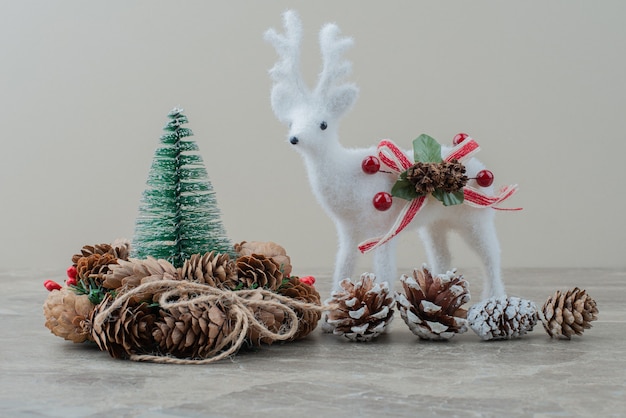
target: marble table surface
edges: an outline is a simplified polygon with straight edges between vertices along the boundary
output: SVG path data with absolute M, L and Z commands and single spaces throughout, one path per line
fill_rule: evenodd
M 623 300 L 626 295 L 626 271 L 595 269 L 511 269 L 503 271 L 509 294 L 533 300 L 540 306 L 555 291 L 577 286 L 585 288 L 598 304 L 599 318 L 583 336 L 567 341 L 551 340 L 540 325 L 522 339 L 484 342 L 471 331 L 444 342 L 423 342 L 411 333 L 397 313 L 390 332 L 369 343 L 353 343 L 342 337 L 322 333 L 319 328 L 304 340 L 240 353 L 233 358 L 209 365 L 161 365 L 113 359 L 92 345 L 70 343 L 52 335 L 44 326 L 42 308 L 47 292 L 42 285 L 43 280 L 63 278 L 63 271 L 36 271 L 0 272 L 0 330 L 0 417 L 228 417 L 275 416 L 364 417 L 385 416 L 438 417 L 458 416 L 515 417 L 597 417 L 626 416 L 626 308 Z M 481 285 L 478 270 L 459 271 L 469 280 L 474 302 L 478 301 Z M 320 269 L 316 275 L 320 292 L 324 298 L 330 290 L 328 270 Z

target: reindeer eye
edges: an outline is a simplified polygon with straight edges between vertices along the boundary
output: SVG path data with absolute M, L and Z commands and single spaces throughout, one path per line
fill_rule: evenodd
M 327 123 L 324 121 L 322 121 L 320 125 L 320 129 L 322 130 L 326 130 L 327 128 Z

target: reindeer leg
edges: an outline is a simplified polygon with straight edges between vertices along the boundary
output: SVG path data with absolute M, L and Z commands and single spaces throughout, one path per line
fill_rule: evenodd
M 339 221 L 335 221 L 338 237 L 338 248 L 333 276 L 333 283 L 331 292 L 339 290 L 341 281 L 346 278 L 350 278 L 354 270 L 358 253 L 358 244 L 357 239 L 351 231 L 350 225 L 342 225 Z M 332 327 L 327 324 L 327 315 L 325 312 L 322 317 L 321 326 L 323 332 L 329 333 L 333 331 Z
M 393 291 L 394 283 L 397 278 L 396 251 L 397 240 L 393 239 L 375 250 L 373 258 L 374 268 L 374 273 L 376 276 L 378 282 L 382 282 L 387 281 L 389 286 L 390 291 Z
M 442 223 L 438 223 L 425 226 L 419 229 L 419 234 L 424 245 L 429 266 L 431 270 L 432 274 L 438 274 L 445 273 L 451 269 L 451 255 L 449 249 L 447 236 L 448 228 Z
M 500 247 L 496 232 L 495 225 L 492 217 L 485 217 L 466 226 L 462 232 L 469 245 L 474 249 L 483 261 L 486 277 L 482 294 L 483 299 L 494 297 L 506 296 L 505 288 L 501 276 L 500 251 Z M 484 211 L 490 209 L 480 209 Z

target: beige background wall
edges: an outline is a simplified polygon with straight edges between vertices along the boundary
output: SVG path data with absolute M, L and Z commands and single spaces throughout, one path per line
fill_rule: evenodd
M 132 1 L 3 1 L 0 12 L 0 232 L 0 270 L 66 268 L 72 254 L 84 244 L 110 241 L 119 236 L 132 236 L 138 203 L 167 112 L 174 106 L 184 106 L 217 194 L 226 228 L 233 240 L 273 240 L 284 245 L 292 256 L 298 274 L 332 265 L 335 247 L 334 229 L 311 194 L 300 158 L 285 140 L 286 129 L 275 120 L 269 105 L 270 82 L 267 73 L 275 58 L 274 50 L 261 39 L 265 28 L 281 26 L 280 13 L 288 7 L 298 10 L 305 24 L 304 67 L 312 83 L 320 65 L 316 34 L 323 22 L 334 21 L 357 42 L 349 54 L 361 95 L 353 111 L 344 119 L 340 135 L 345 146 L 368 146 L 387 136 L 409 147 L 413 138 L 425 132 L 445 143 L 461 130 L 471 133 L 483 147 L 479 157 L 495 172 L 497 184 L 519 183 L 522 191 L 509 203 L 526 208 L 519 213 L 499 213 L 498 224 L 505 267 L 546 266 L 624 267 L 625 197 L 623 161 L 626 154 L 625 98 L 626 94 L 626 1 L 595 2 L 553 1 L 500 2 L 350 1 L 282 2 Z M 420 265 L 426 259 L 416 236 L 409 233 L 401 238 L 400 266 Z M 464 244 L 454 242 L 457 266 L 475 266 L 478 260 Z M 364 257 L 361 268 L 367 269 L 369 258 Z

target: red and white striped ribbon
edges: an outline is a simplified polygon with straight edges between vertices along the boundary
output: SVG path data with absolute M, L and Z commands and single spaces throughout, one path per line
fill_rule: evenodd
M 383 245 L 400 233 L 404 228 L 408 226 L 417 214 L 425 205 L 428 196 L 421 196 L 406 203 L 395 222 L 387 233 L 381 237 L 369 239 L 359 244 L 358 248 L 363 254 Z M 465 186 L 463 190 L 464 194 L 464 203 L 473 207 L 482 208 L 489 207 L 500 210 L 520 210 L 521 208 L 506 209 L 495 206 L 513 195 L 519 188 L 515 185 L 502 187 L 496 196 L 489 196 L 470 186 Z M 378 146 L 378 158 L 387 168 L 398 175 L 414 165 L 404 153 L 392 140 L 381 140 Z M 454 147 L 450 151 L 443 159 L 448 162 L 454 159 L 461 161 L 468 159 L 480 150 L 479 146 L 472 138 L 468 137 L 462 142 Z

